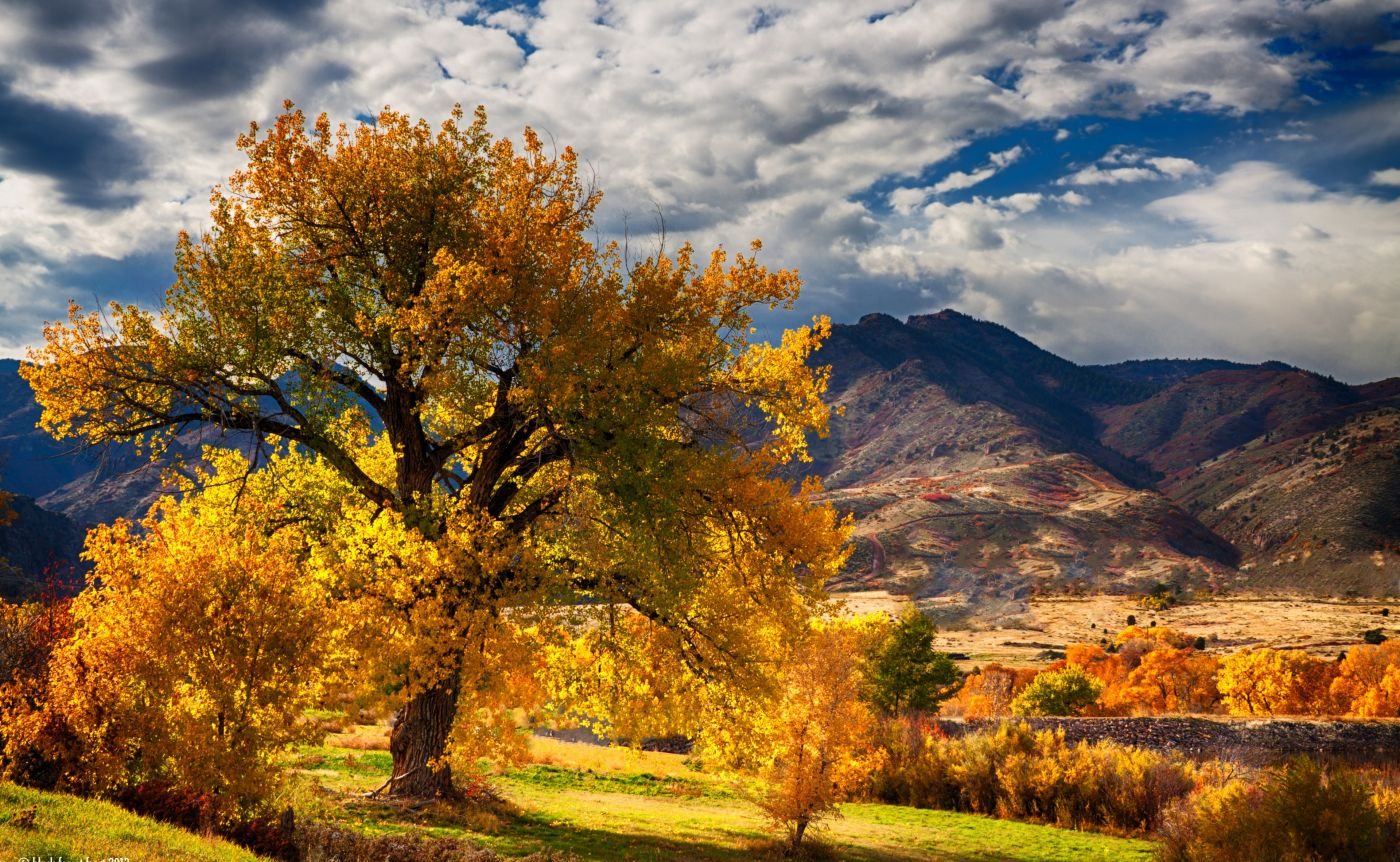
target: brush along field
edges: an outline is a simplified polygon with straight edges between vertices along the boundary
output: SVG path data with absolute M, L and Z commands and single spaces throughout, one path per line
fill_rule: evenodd
M 758 789 L 751 783 L 697 771 L 681 755 L 633 751 L 544 738 L 532 739 L 532 763 L 492 777 L 491 784 L 506 802 L 494 812 L 433 806 L 415 810 L 362 797 L 386 778 L 391 763 L 387 751 L 367 747 L 377 736 L 387 745 L 384 728 L 360 726 L 330 737 L 325 746 L 302 749 L 290 763 L 301 779 L 293 801 L 302 810 L 344 822 L 370 833 L 410 832 L 475 841 L 510 857 L 542 850 L 567 851 L 582 860 L 739 860 L 769 857 L 773 834 L 748 797 Z M 817 837 L 837 859 L 897 862 L 901 860 L 1022 860 L 1038 862 L 1057 860 L 1150 860 L 1154 843 L 954 813 L 874 804 L 847 804 Z
M 1098 643 L 1103 637 L 1111 641 L 1132 615 L 1140 626 L 1167 626 L 1206 639 L 1206 649 L 1224 654 L 1248 647 L 1299 648 L 1329 659 L 1361 642 L 1364 631 L 1380 627 L 1388 636 L 1400 636 L 1400 601 L 1297 598 L 1217 598 L 1191 601 L 1162 610 L 1143 609 L 1136 596 L 1094 596 L 1078 598 L 1031 599 L 1012 615 L 941 627 L 935 645 L 939 649 L 968 655 L 957 663 L 964 669 L 994 661 L 1013 665 L 1044 665 L 1053 660 L 1046 652 L 1063 650 L 1066 643 Z M 838 594 L 852 613 L 883 611 L 897 614 L 910 599 L 877 590 Z M 920 608 L 939 617 L 941 608 L 958 604 L 956 596 L 918 601 Z

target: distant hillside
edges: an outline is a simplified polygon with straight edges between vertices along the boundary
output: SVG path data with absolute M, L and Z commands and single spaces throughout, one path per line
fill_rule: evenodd
M 1103 446 L 1097 439 L 1098 421 L 1090 409 L 1096 405 L 1128 403 L 1151 396 L 1153 389 L 1075 365 L 1041 349 L 1003 327 L 979 322 L 951 310 L 934 315 L 916 316 L 904 324 L 886 315 L 868 315 L 854 326 L 837 325 L 814 361 L 832 366 L 829 400 L 845 409 L 845 418 L 834 422 L 830 438 L 812 443 L 815 469 L 832 488 L 883 478 L 919 476 L 1018 463 L 1055 453 L 1076 452 L 1126 481 L 1145 482 L 1151 477 L 1142 466 Z
M 828 400 L 845 412 L 832 420 L 830 437 L 813 441 L 807 472 L 821 477 L 834 504 L 857 515 L 855 552 L 837 587 L 886 587 L 922 598 L 949 617 L 1010 613 L 1030 595 L 1088 591 L 1142 592 L 1162 582 L 1200 589 L 1400 595 L 1400 377 L 1355 387 L 1278 362 L 1253 365 L 1214 359 L 1139 360 L 1103 366 L 1080 366 L 1044 350 L 1006 328 L 950 310 L 900 321 L 878 313 L 837 327 L 813 361 L 832 367 Z M 39 412 L 13 361 L 0 361 L 0 485 L 36 498 L 38 506 L 83 525 L 141 515 L 161 490 L 161 471 L 120 446 L 101 454 L 70 452 L 33 427 Z M 196 460 L 204 442 L 234 445 L 247 437 L 217 437 L 191 432 L 175 446 L 181 458 Z M 47 558 L 48 546 L 35 545 L 26 566 Z
M 1187 378 L 1210 371 L 1247 369 L 1255 366 L 1232 361 L 1204 359 L 1163 359 L 1131 360 L 1109 365 L 1089 366 L 1095 370 L 1125 380 L 1147 384 L 1154 387 L 1163 387 L 1178 383 Z M 1281 363 L 1270 363 L 1284 369 L 1289 368 Z
M 85 453 L 70 441 L 61 443 L 36 428 L 41 412 L 26 381 L 18 375 L 19 361 L 11 359 L 0 359 L 0 486 L 17 493 L 37 498 L 62 485 L 92 471 L 97 465 L 91 453 Z
M 75 440 L 55 441 L 48 433 L 36 427 L 41 411 L 27 383 L 19 376 L 17 360 L 0 360 L 0 488 L 34 498 L 43 509 L 63 514 L 84 527 L 124 517 L 138 520 L 168 487 L 163 480 L 164 464 L 154 464 L 124 443 L 95 448 Z M 238 433 L 222 434 L 212 429 L 194 429 L 179 436 L 171 446 L 172 456 L 185 463 L 198 463 L 204 445 L 248 448 L 248 435 Z
M 0 598 L 13 599 L 26 597 L 35 593 L 46 583 L 46 574 L 52 574 L 56 585 L 63 584 L 73 589 L 81 582 L 79 557 L 83 548 L 85 531 L 65 515 L 40 508 L 31 497 L 17 496 L 4 503 L 5 514 L 0 519 Z
M 822 477 L 835 504 L 857 515 L 856 551 L 840 585 L 851 588 L 884 585 L 928 600 L 950 616 L 1010 611 L 1026 595 L 1087 590 L 1142 591 L 1164 582 L 1211 589 L 1400 594 L 1400 486 L 1396 471 L 1400 429 L 1389 418 L 1400 380 L 1354 387 L 1277 362 L 1252 365 L 1221 360 L 1149 360 L 1081 367 L 1041 349 L 1008 329 L 949 310 L 900 320 L 870 314 L 854 325 L 837 327 L 814 361 L 832 366 L 829 401 L 843 410 L 828 439 L 814 442 L 811 472 Z
M 1210 371 L 1187 378 L 1138 403 L 1111 407 L 1100 412 L 1104 421 L 1103 442 L 1124 455 L 1138 460 L 1165 475 L 1188 469 L 1257 438 L 1365 400 L 1354 388 L 1319 375 L 1294 369 L 1261 366 L 1248 368 Z
M 1400 593 L 1400 451 L 1400 399 L 1354 405 L 1297 420 L 1172 476 L 1163 481 L 1163 489 L 1241 551 L 1248 582 L 1262 588 L 1307 587 L 1319 592 Z

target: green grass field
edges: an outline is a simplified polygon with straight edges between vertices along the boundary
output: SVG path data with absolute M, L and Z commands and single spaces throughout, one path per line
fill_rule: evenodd
M 362 796 L 385 779 L 391 763 L 387 751 L 333 745 L 303 748 L 288 760 L 295 779 L 278 805 L 292 804 L 304 816 L 333 819 L 370 833 L 406 833 L 467 839 L 511 857 L 548 849 L 572 853 L 582 862 L 772 859 L 773 833 L 749 798 L 756 785 L 697 771 L 678 755 L 637 752 L 540 739 L 532 745 L 535 762 L 492 778 L 492 785 L 507 801 L 495 812 L 436 805 L 418 810 Z M 1153 843 L 955 813 L 873 804 L 848 804 L 816 834 L 833 859 L 878 862 L 905 860 L 1065 862 L 1150 861 Z M 190 860 L 194 862 L 253 862 L 257 857 L 228 843 L 206 839 L 131 814 L 110 804 L 0 784 L 0 860 L 58 859 Z M 33 807 L 33 827 L 15 825 L 16 814 Z
M 15 862 L 20 859 L 39 860 L 62 859 L 68 862 L 126 859 L 136 862 L 163 860 L 186 862 L 256 862 L 258 856 L 226 842 L 208 839 L 134 815 L 108 803 L 37 791 L 0 782 L 0 861 Z M 15 825 L 16 815 L 33 807 L 33 827 Z
M 492 782 L 515 809 L 513 816 L 464 815 L 442 807 L 414 812 L 357 796 L 383 782 L 390 764 L 387 752 L 325 747 L 304 749 L 296 758 L 296 770 L 333 792 L 315 797 L 323 812 L 369 832 L 411 831 L 469 839 L 509 856 L 544 850 L 570 851 L 583 860 L 742 860 L 764 855 L 774 836 L 757 808 L 747 798 L 754 786 L 692 770 L 681 755 L 644 753 L 539 739 L 532 746 L 536 763 L 498 775 Z M 1154 843 L 954 813 L 874 804 L 849 804 L 817 834 L 835 858 L 854 860 L 1024 860 L 1030 862 L 1151 859 Z

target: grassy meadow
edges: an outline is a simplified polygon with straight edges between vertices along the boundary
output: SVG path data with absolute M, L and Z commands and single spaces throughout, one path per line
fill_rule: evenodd
M 391 763 L 388 752 L 374 746 L 384 731 L 364 726 L 329 737 L 326 745 L 301 749 L 289 762 L 297 778 L 289 801 L 302 811 L 343 822 L 369 833 L 411 832 L 472 840 L 509 857 L 547 850 L 570 852 L 582 860 L 739 860 L 770 856 L 773 834 L 758 809 L 747 799 L 757 785 L 694 770 L 681 755 L 603 747 L 543 738 L 532 739 L 532 763 L 503 772 L 490 781 L 505 803 L 495 812 L 459 810 L 437 805 L 415 810 L 362 797 L 385 780 Z M 955 813 L 876 804 L 848 804 L 816 834 L 832 858 L 856 860 L 1027 860 L 1146 860 L 1152 857 L 1154 843 Z
M 80 860 L 167 860 L 183 862 L 256 862 L 259 856 L 223 840 L 206 838 L 130 813 L 111 803 L 39 791 L 0 782 L 0 859 L 12 862 L 20 859 L 73 862 Z M 33 825 L 22 825 L 31 818 Z

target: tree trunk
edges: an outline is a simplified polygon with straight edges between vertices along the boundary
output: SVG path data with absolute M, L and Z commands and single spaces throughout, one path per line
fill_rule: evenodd
M 450 768 L 441 762 L 455 717 L 458 698 L 458 678 L 455 673 L 451 678 L 411 698 L 400 710 L 390 738 L 390 750 L 392 758 L 392 777 L 388 791 L 391 796 L 422 799 L 441 797 L 454 798 L 458 795 L 452 781 Z
M 805 816 L 797 817 L 790 847 L 790 852 L 794 854 L 798 851 L 809 823 L 809 818 Z

